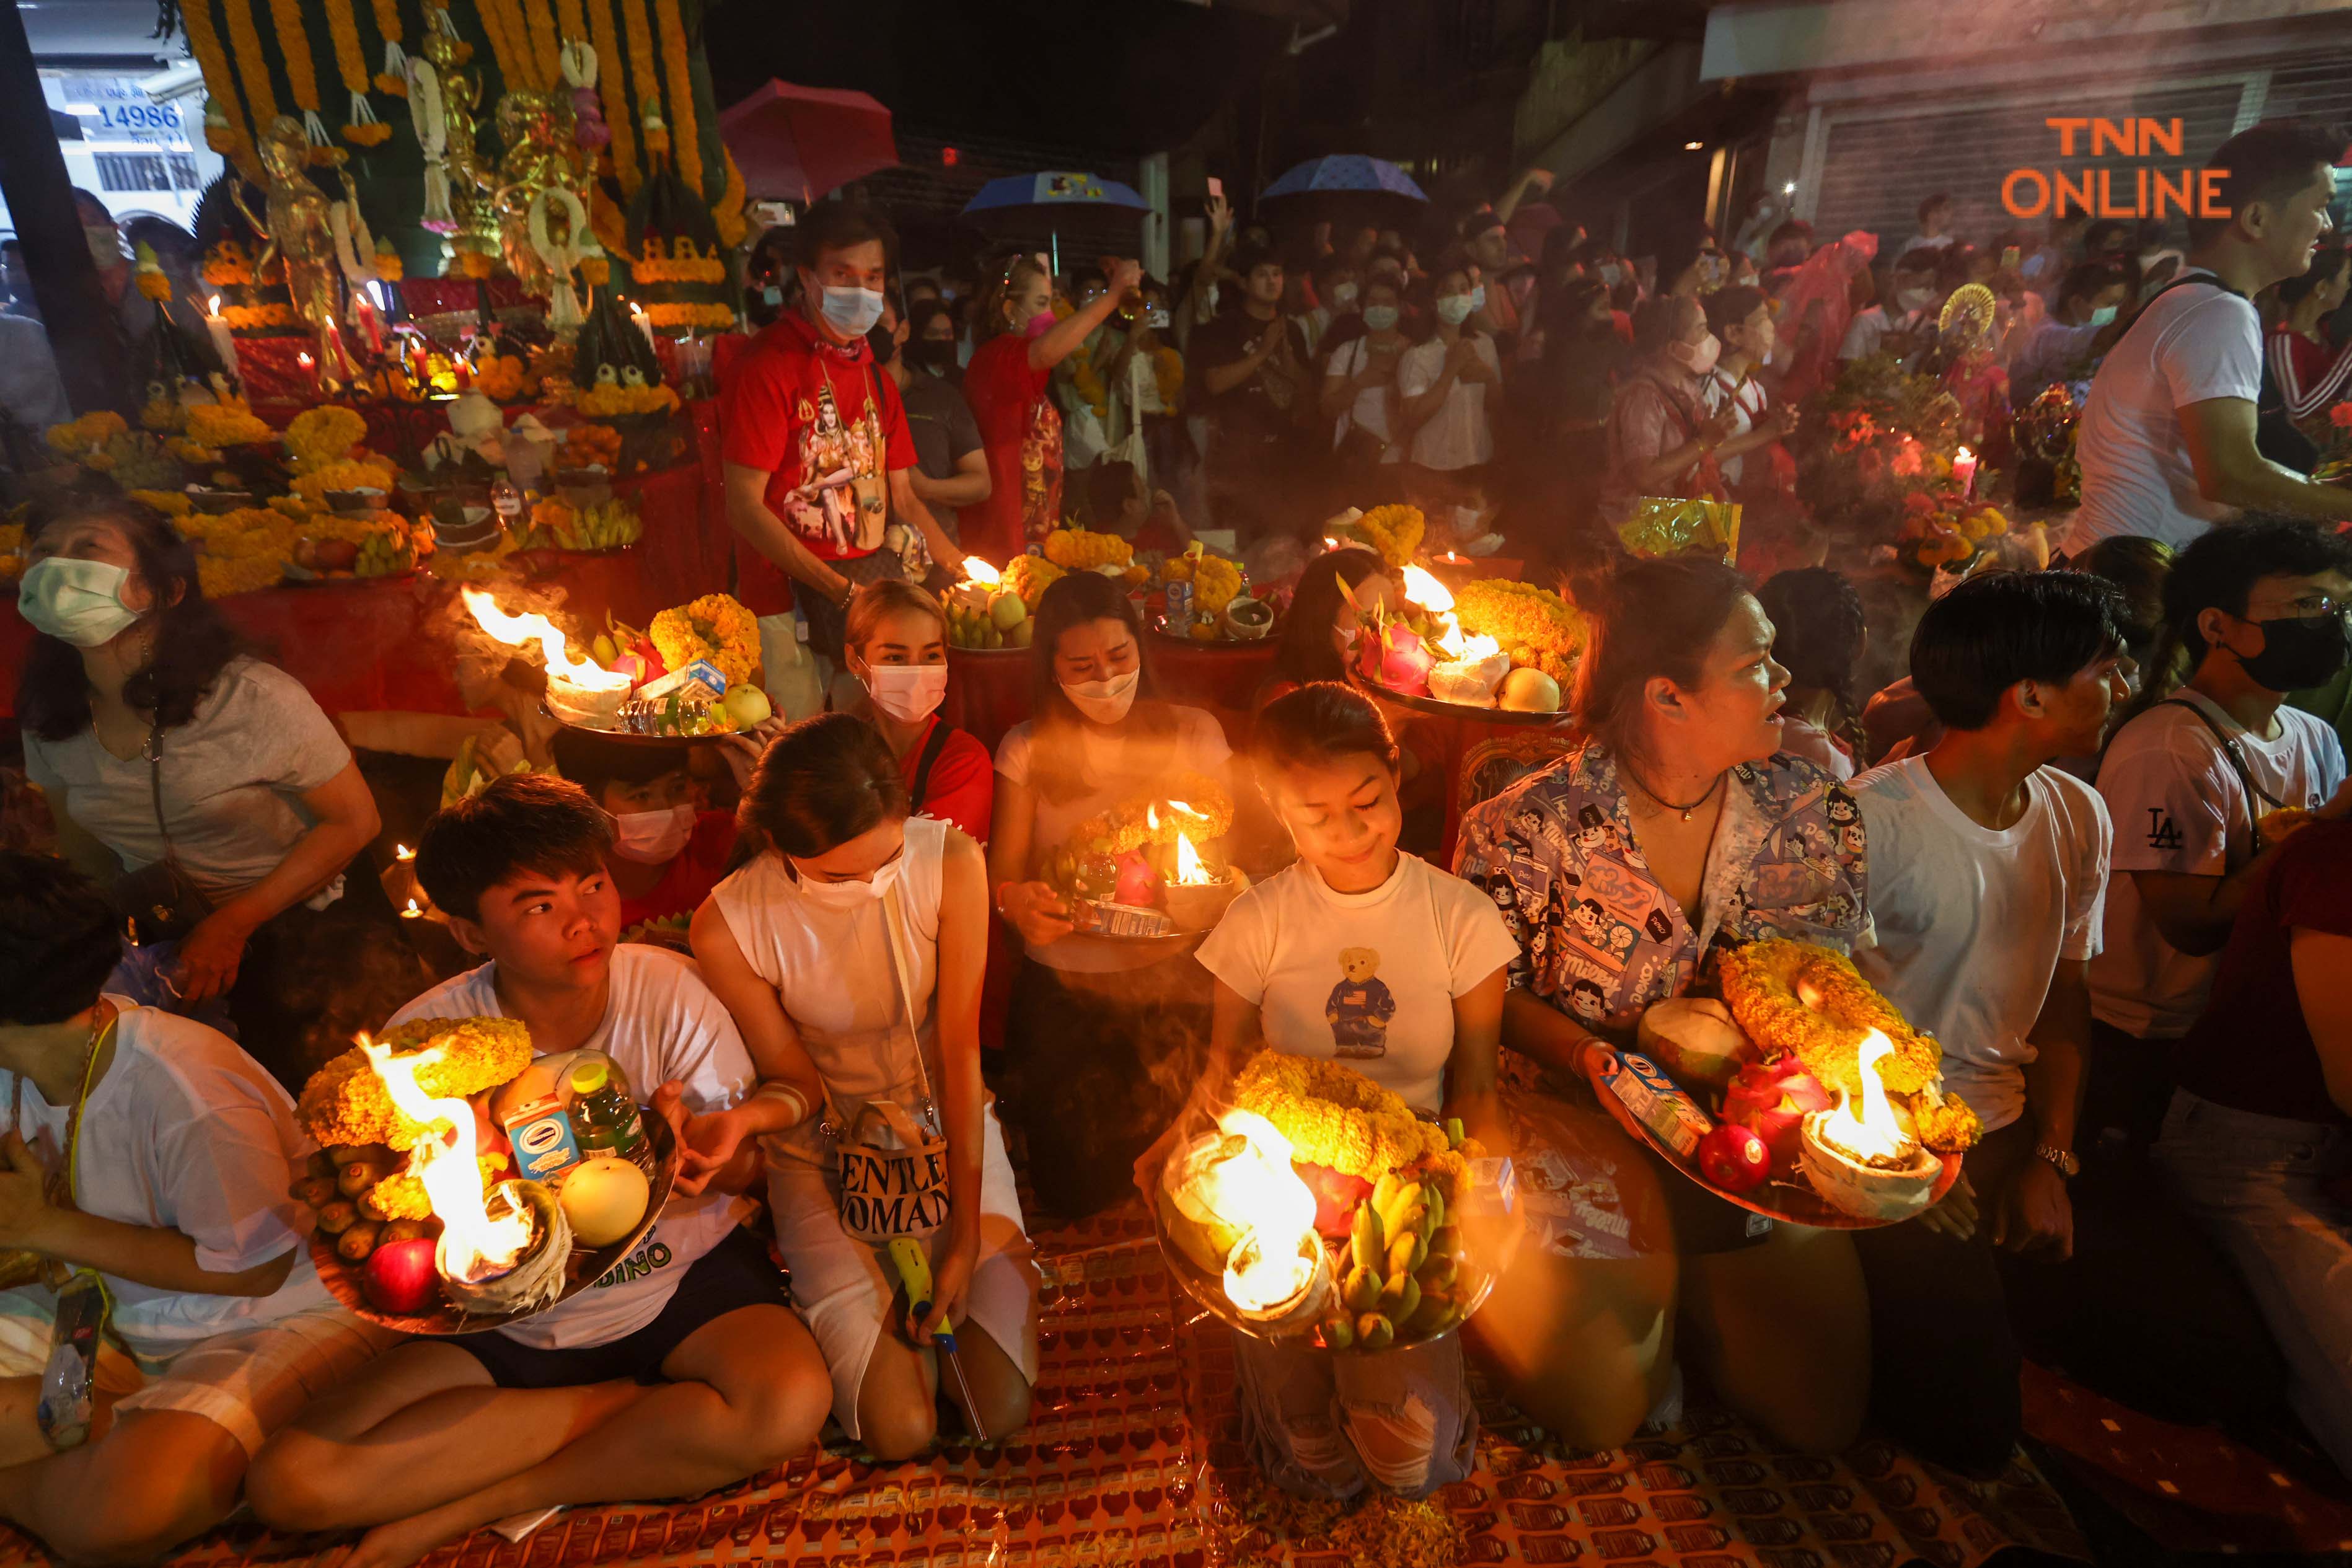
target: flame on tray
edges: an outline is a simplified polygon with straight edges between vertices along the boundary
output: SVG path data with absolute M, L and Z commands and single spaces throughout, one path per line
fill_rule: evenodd
M 489 594 L 467 586 L 460 591 L 464 604 L 485 632 L 498 641 L 518 648 L 535 642 L 542 652 L 548 674 L 581 688 L 600 690 L 627 690 L 633 683 L 627 675 L 605 670 L 593 661 L 574 659 L 569 653 L 564 636 L 547 616 L 537 614 L 512 615 L 502 610 Z
M 477 1154 L 475 1116 L 469 1102 L 461 1098 L 433 1099 L 417 1081 L 417 1069 L 443 1059 L 440 1047 L 403 1058 L 361 1035 L 358 1043 L 397 1110 L 428 1129 L 444 1123 L 451 1130 L 445 1136 L 430 1131 L 411 1151 L 407 1171 L 423 1184 L 433 1213 L 445 1223 L 438 1258 L 445 1275 L 470 1284 L 509 1268 L 530 1245 L 536 1225 L 530 1212 L 520 1206 L 496 1219 L 488 1215 Z
M 1900 1158 L 1916 1150 L 1916 1141 L 1905 1133 L 1885 1093 L 1878 1063 L 1892 1053 L 1892 1045 L 1881 1031 L 1871 1029 L 1858 1051 L 1857 1067 L 1863 1088 L 1860 1114 L 1856 1114 L 1852 1099 L 1841 1089 L 1837 1109 L 1821 1115 L 1816 1125 L 1819 1138 L 1836 1151 L 1858 1161 Z
M 1409 563 L 1402 568 L 1402 584 L 1405 598 L 1434 615 L 1451 612 L 1454 606 L 1454 597 L 1439 579 L 1417 564 Z
M 967 556 L 961 564 L 963 574 L 968 580 L 993 587 L 1001 585 L 1002 574 L 988 561 L 976 557 Z
M 1175 862 L 1177 872 L 1175 880 L 1178 885 L 1212 885 L 1221 879 L 1211 873 L 1194 848 L 1191 838 L 1181 831 L 1177 834 Z
M 1266 1312 L 1297 1296 L 1314 1278 L 1313 1231 L 1317 1200 L 1291 1165 L 1291 1143 L 1269 1121 L 1256 1113 L 1237 1107 L 1226 1110 L 1218 1120 L 1221 1131 L 1244 1139 L 1246 1150 L 1220 1166 L 1213 1208 L 1222 1218 L 1245 1231 L 1232 1254 L 1223 1279 L 1227 1298 L 1244 1310 Z

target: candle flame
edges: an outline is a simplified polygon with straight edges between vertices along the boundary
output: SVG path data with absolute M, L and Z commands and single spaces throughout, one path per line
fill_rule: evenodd
M 467 586 L 460 591 L 462 599 L 483 631 L 501 643 L 519 647 L 536 641 L 542 653 L 551 678 L 560 677 L 578 687 L 601 690 L 625 690 L 633 684 L 627 675 L 605 670 L 592 661 L 575 659 L 570 655 L 563 634 L 545 616 L 535 614 L 511 615 L 499 608 L 490 595 Z
M 404 844 L 396 844 L 395 850 L 396 860 L 404 861 L 412 860 L 415 857 L 415 851 Z
M 1000 585 L 1002 582 L 1002 574 L 989 563 L 980 558 L 969 556 L 961 563 L 964 575 L 969 580 L 992 587 Z
M 1433 575 L 1417 564 L 1409 563 L 1402 568 L 1403 587 L 1408 600 L 1434 614 L 1449 612 L 1454 608 L 1454 599 L 1450 591 Z
M 1328 535 L 1323 538 L 1323 546 L 1327 552 L 1339 550 L 1341 546 L 1339 541 L 1335 537 Z
M 407 1171 L 424 1185 L 433 1212 L 445 1225 L 438 1258 L 445 1276 L 472 1282 L 510 1267 L 530 1245 L 535 1224 L 529 1211 L 518 1204 L 511 1213 L 493 1219 L 487 1211 L 476 1151 L 475 1119 L 471 1106 L 462 1098 L 434 1099 L 417 1082 L 416 1070 L 443 1059 L 439 1046 L 404 1058 L 361 1035 L 357 1041 L 394 1106 L 413 1120 L 432 1130 L 411 1149 Z
M 1963 445 L 1958 448 L 1954 459 L 1956 463 L 1973 463 L 1976 459 L 1975 456 L 1969 448 Z
M 314 362 L 312 356 L 307 352 L 298 353 L 298 364 L 306 369 L 311 367 Z
M 215 316 L 219 314 L 221 295 L 215 293 L 209 297 L 208 307 L 208 313 Z
M 423 913 L 416 900 L 412 897 L 407 901 L 407 906 L 404 913 L 407 918 L 420 918 Z
M 1292 1168 L 1290 1142 L 1261 1115 L 1235 1107 L 1219 1118 L 1220 1131 L 1246 1140 L 1244 1152 L 1217 1166 L 1217 1187 L 1212 1205 L 1216 1215 L 1244 1232 L 1229 1259 L 1223 1284 L 1227 1294 L 1239 1307 L 1266 1311 L 1297 1295 L 1312 1279 L 1313 1263 L 1306 1255 L 1316 1213 L 1315 1196 Z
M 1858 1050 L 1857 1068 L 1863 1088 L 1861 1113 L 1856 1113 L 1851 1099 L 1841 1089 L 1837 1109 L 1822 1117 L 1818 1125 L 1821 1138 L 1841 1152 L 1860 1160 L 1899 1157 L 1916 1145 L 1904 1131 L 1885 1095 L 1877 1064 L 1894 1049 L 1884 1033 L 1872 1028 Z

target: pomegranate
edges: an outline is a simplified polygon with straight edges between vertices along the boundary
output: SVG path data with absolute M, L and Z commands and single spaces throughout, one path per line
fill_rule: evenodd
M 1727 1191 L 1739 1193 L 1762 1185 L 1772 1173 L 1773 1158 L 1761 1138 L 1748 1126 L 1722 1122 L 1703 1136 L 1695 1153 L 1702 1173 L 1710 1183 Z
M 1785 1175 L 1795 1167 L 1803 1117 L 1811 1111 L 1831 1109 L 1831 1098 L 1793 1053 L 1744 1065 L 1726 1089 L 1721 1112 L 1723 1122 L 1753 1130 L 1769 1151 L 1773 1172 Z

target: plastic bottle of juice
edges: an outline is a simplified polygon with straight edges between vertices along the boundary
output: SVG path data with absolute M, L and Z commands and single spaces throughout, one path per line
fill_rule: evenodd
M 634 1159 L 646 1142 L 639 1108 L 634 1100 L 628 1081 L 619 1065 L 602 1053 L 584 1050 L 575 1058 L 567 1072 L 567 1088 L 572 1100 L 568 1110 L 583 1156 L 606 1153 Z

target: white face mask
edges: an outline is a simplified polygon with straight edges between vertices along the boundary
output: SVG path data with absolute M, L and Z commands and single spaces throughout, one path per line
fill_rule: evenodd
M 877 708 L 900 722 L 913 723 L 930 716 L 942 702 L 950 676 L 947 665 L 924 666 L 889 665 L 853 669 Z
M 792 862 L 802 895 L 813 903 L 831 909 L 854 910 L 884 897 L 897 881 L 902 862 L 896 859 L 877 868 L 866 880 L 827 881 L 816 879 L 795 862 Z
M 1332 297 L 1333 305 L 1338 309 L 1344 310 L 1353 305 L 1358 299 L 1359 286 L 1351 282 L 1342 282 L 1334 287 Z
M 1436 300 L 1434 310 L 1440 321 L 1451 326 L 1459 326 L 1475 309 L 1473 296 L 1467 294 L 1448 295 Z
M 86 243 L 95 263 L 100 270 L 108 270 L 121 265 L 124 258 L 121 237 L 116 227 L 110 225 L 98 226 L 84 226 Z
M 38 631 L 79 647 L 95 647 L 111 641 L 138 619 L 138 614 L 123 605 L 121 595 L 131 574 L 124 568 L 109 563 L 52 556 L 34 564 L 21 579 L 19 609 L 26 622 Z
M 641 864 L 660 865 L 669 862 L 684 850 L 694 831 L 698 811 L 692 804 L 684 804 L 669 809 L 614 815 L 615 832 L 614 853 L 621 858 Z
M 1098 724 L 1114 724 L 1124 719 L 1131 709 L 1139 679 L 1139 670 L 1132 670 L 1106 679 L 1079 682 L 1060 682 L 1061 689 L 1086 718 Z
M 1906 312 L 1924 310 L 1935 301 L 1936 292 L 1932 287 L 1903 289 L 1897 292 L 1897 302 Z

